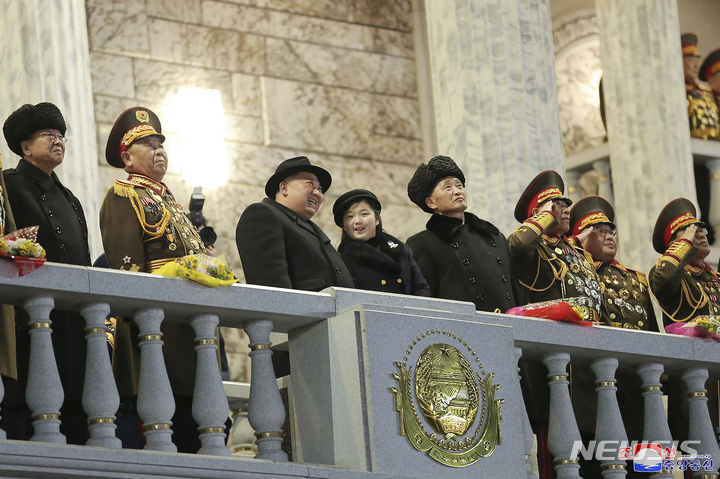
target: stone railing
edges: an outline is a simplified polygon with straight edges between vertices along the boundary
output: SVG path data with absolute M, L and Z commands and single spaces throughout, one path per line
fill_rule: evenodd
M 532 434 L 516 370 L 519 358 L 547 366 L 545 371 L 521 371 L 549 384 L 549 449 L 555 459 L 558 478 L 578 477 L 578 464 L 570 452 L 580 438 L 568 387 L 568 364 L 594 370 L 598 401 L 596 439 L 625 440 L 615 391 L 626 386 L 616 372 L 638 371 L 644 389 L 644 440 L 665 440 L 671 437 L 663 412 L 659 379 L 663 373 L 683 380 L 689 392 L 689 439 L 700 441 L 695 450 L 720 458 L 705 398 L 705 379 L 720 377 L 720 354 L 716 342 L 604 327 L 580 327 L 549 321 L 478 312 L 468 303 L 339 289 L 313 293 L 244 285 L 211 289 L 182 280 L 142 274 L 49 264 L 26 276 L 16 277 L 12 265 L 3 261 L 0 265 L 0 302 L 21 305 L 30 315 L 31 359 L 27 401 L 35 417 L 35 436 L 31 442 L 0 440 L 0 475 L 12 477 L 324 477 L 456 477 L 461 478 L 534 477 L 530 471 Z M 398 413 L 398 367 L 413 372 L 416 357 L 424 347 L 449 344 L 465 354 L 477 377 L 492 387 L 492 395 L 483 389 L 482 418 L 476 430 L 496 411 L 498 446 L 471 466 L 449 470 L 452 461 L 468 459 L 454 452 L 452 435 L 438 438 L 415 410 Z M 90 447 L 63 445 L 58 414 L 63 398 L 52 351 L 50 311 L 54 308 L 80 311 L 87 322 L 87 364 L 83 403 L 90 421 Z M 104 319 L 109 312 L 134 317 L 141 331 L 141 371 L 138 412 L 145 424 L 145 451 L 119 449 L 113 421 L 119 403 L 105 344 Z M 187 322 L 196 330 L 197 376 L 192 412 L 201 432 L 201 448 L 196 455 L 176 454 L 168 426 L 173 413 L 173 400 L 163 360 L 161 326 L 163 321 Z M 217 365 L 213 330 L 218 325 L 245 329 L 251 340 L 252 384 L 224 390 Z M 294 463 L 289 463 L 280 446 L 280 432 L 285 416 L 270 358 L 270 331 L 287 332 L 292 374 L 289 389 Z M 230 409 L 227 396 L 231 396 L 238 418 L 246 413 L 256 438 L 257 458 L 230 456 L 221 427 Z M 397 424 L 414 416 L 433 447 L 425 454 L 419 437 L 402 437 L 409 430 Z M 603 462 L 607 477 L 624 477 L 624 460 Z M 484 446 L 477 433 L 463 444 Z M 716 477 L 715 470 L 696 477 Z M 252 446 L 246 441 L 240 445 L 246 451 Z M 449 446 L 449 455 L 437 450 Z M 643 409 L 638 400 L 637 415 Z

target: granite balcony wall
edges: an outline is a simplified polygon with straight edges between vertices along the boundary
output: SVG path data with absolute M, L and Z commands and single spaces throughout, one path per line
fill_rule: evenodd
M 417 164 L 423 160 L 412 21 L 411 0 L 86 0 L 100 180 L 100 199 L 115 180 L 126 175 L 104 163 L 105 145 L 114 120 L 124 109 L 141 104 L 155 110 L 166 125 L 172 100 L 179 89 L 188 86 L 220 90 L 226 123 L 225 139 L 230 165 L 228 183 L 214 191 L 206 191 L 205 215 L 218 234 L 217 250 L 242 274 L 234 237 L 236 222 L 247 205 L 262 200 L 265 181 L 281 160 L 303 154 L 333 173 L 333 186 L 315 220 L 335 243 L 341 233 L 332 221 L 331 206 L 338 195 L 351 188 L 371 188 L 382 200 L 385 229 L 403 240 L 423 228 L 428 216 L 407 200 L 406 186 Z M 178 134 L 165 128 L 170 167 L 165 181 L 181 203 L 187 204 L 193 186 L 182 179 L 177 157 Z M 241 357 L 247 340 L 236 331 L 226 331 L 233 379 L 246 380 L 249 372 Z M 206 119 L 199 113 L 198 123 Z

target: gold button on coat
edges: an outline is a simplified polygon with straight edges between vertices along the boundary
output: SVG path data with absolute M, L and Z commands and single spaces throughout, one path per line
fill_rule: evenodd
M 386 285 L 387 281 L 386 283 L 386 280 L 382 280 L 381 283 L 382 285 Z
M 397 283 L 402 283 L 402 279 L 400 278 L 398 278 L 397 281 Z

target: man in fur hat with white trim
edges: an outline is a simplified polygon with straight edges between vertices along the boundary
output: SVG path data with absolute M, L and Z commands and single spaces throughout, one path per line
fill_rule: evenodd
M 478 310 L 504 312 L 522 303 L 520 289 L 512 269 L 512 261 L 506 238 L 494 225 L 466 211 L 467 205 L 464 174 L 453 160 L 446 156 L 436 156 L 426 164 L 421 164 L 408 184 L 408 197 L 424 211 L 432 215 L 426 226 L 427 229 L 409 238 L 406 243 L 412 249 L 414 257 L 429 285 L 434 296 L 446 299 L 474 302 Z

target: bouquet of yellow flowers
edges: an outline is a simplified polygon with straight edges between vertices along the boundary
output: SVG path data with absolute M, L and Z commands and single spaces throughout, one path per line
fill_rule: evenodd
M 665 327 L 667 333 L 682 335 L 693 337 L 700 337 L 709 338 L 720 342 L 720 317 L 716 316 L 699 316 L 687 322 L 671 324 Z
M 38 226 L 33 226 L 16 231 L 0 238 L 0 257 L 5 257 L 14 260 L 18 268 L 19 276 L 29 273 L 40 267 L 45 262 L 46 252 L 37 241 Z
M 205 255 L 189 255 L 177 259 L 164 265 L 152 273 L 165 276 L 180 277 L 189 279 L 209 287 L 215 287 L 225 285 L 230 285 L 238 281 L 234 276 L 233 270 L 229 267 L 224 256 L 213 257 Z

